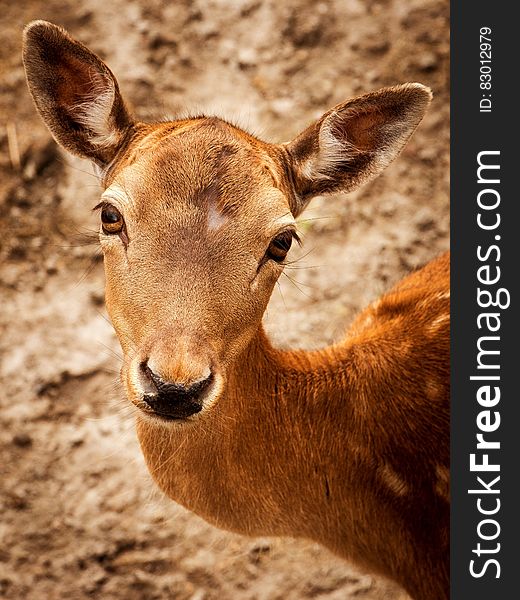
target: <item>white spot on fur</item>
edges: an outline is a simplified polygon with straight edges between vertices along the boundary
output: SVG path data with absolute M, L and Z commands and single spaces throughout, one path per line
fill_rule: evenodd
M 374 311 L 374 312 L 378 310 L 382 302 L 382 300 L 383 299 L 379 298 L 371 304 L 371 306 Z
M 220 212 L 214 202 L 209 202 L 208 213 L 208 230 L 213 231 L 218 229 L 224 225 L 228 221 L 228 217 L 227 217 Z
M 449 501 L 450 497 L 450 473 L 449 469 L 441 465 L 437 465 L 435 471 L 436 475 L 436 479 L 435 490 L 438 495 L 445 499 Z
M 440 382 L 430 378 L 426 381 L 425 386 L 425 391 L 427 399 L 431 401 L 437 401 L 441 399 L 444 389 Z
M 373 324 L 374 320 L 374 318 L 372 314 L 368 312 L 363 315 L 363 316 L 360 322 L 360 326 L 363 327 L 369 327 Z
M 356 320 L 353 325 L 352 331 L 360 332 L 373 326 L 375 319 L 373 313 L 367 310 L 359 316 Z
M 384 464 L 378 468 L 378 472 L 380 477 L 387 487 L 399 496 L 403 496 L 407 494 L 409 490 L 409 486 L 407 484 L 388 464 Z
M 435 334 L 441 329 L 442 329 L 447 322 L 449 323 L 450 318 L 450 314 L 444 314 L 437 317 L 428 325 L 427 330 L 428 333 Z

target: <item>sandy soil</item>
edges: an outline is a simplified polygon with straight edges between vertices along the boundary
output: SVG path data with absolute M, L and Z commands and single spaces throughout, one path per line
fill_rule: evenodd
M 235 120 L 268 139 L 283 141 L 295 135 L 312 119 L 344 98 L 385 85 L 416 80 L 431 86 L 436 95 L 431 110 L 402 156 L 376 181 L 348 197 L 318 198 L 300 221 L 305 255 L 282 279 L 268 310 L 267 327 L 279 344 L 313 347 L 334 341 L 360 308 L 399 278 L 448 247 L 448 60 L 448 0 L 266 0 L 183 0 L 167 3 L 156 0 L 0 1 L 0 225 L 1 361 L 2 395 L 0 399 L 0 598 L 21 600 L 68 599 L 283 600 L 404 599 L 405 595 L 390 584 L 356 570 L 317 546 L 301 540 L 246 539 L 214 529 L 190 513 L 161 497 L 150 481 L 139 452 L 127 406 L 117 382 L 120 353 L 103 308 L 103 275 L 91 209 L 99 191 L 88 164 L 61 154 L 38 119 L 25 86 L 20 51 L 22 25 L 39 17 L 63 25 L 107 60 L 140 119 L 179 114 L 186 109 L 216 113 Z

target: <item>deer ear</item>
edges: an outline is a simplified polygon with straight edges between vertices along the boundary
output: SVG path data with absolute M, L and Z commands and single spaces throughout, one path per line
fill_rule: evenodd
M 112 161 L 133 124 L 119 91 L 117 81 L 107 66 L 93 53 L 82 44 L 70 37 L 66 31 L 56 25 L 43 21 L 34 21 L 24 29 L 23 58 L 29 89 L 39 112 L 57 142 L 74 154 L 89 158 L 102 167 Z
M 294 213 L 300 213 L 313 196 L 340 191 L 350 191 L 378 175 L 401 151 L 423 117 L 433 96 L 428 88 L 418 83 L 409 83 L 387 88 L 349 100 L 334 107 L 292 141 L 284 145 L 288 152 L 291 172 L 298 198 Z

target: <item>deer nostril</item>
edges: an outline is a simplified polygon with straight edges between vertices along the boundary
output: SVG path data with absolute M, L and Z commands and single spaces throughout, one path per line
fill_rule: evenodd
M 210 372 L 208 377 L 188 384 L 164 380 L 161 376 L 156 373 L 145 362 L 141 364 L 141 370 L 149 385 L 148 385 L 143 399 L 146 403 L 154 412 L 163 417 L 171 419 L 182 419 L 201 411 L 203 406 L 202 399 L 203 395 L 213 382 L 213 373 Z

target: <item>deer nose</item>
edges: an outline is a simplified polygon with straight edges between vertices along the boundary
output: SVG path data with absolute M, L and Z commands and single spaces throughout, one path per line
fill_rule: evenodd
M 147 389 L 155 389 L 156 391 L 146 393 L 143 398 L 152 411 L 158 415 L 168 419 L 183 419 L 201 411 L 203 406 L 202 397 L 213 381 L 213 372 L 207 377 L 187 384 L 165 380 L 159 375 L 151 370 L 147 362 L 141 364 L 141 369 L 144 376 L 150 384 Z

